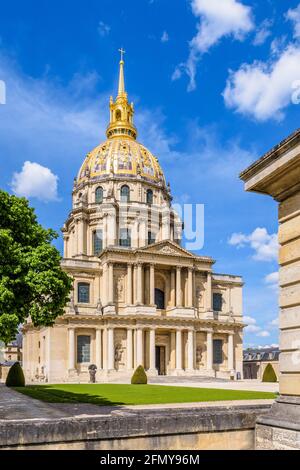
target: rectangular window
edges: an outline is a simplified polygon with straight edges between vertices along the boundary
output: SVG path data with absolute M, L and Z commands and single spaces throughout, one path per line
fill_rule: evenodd
M 120 231 L 120 238 L 119 242 L 120 246 L 125 247 L 131 247 L 131 237 L 130 230 L 126 228 L 121 228 Z
M 223 304 L 222 294 L 220 293 L 213 293 L 213 310 L 217 312 L 218 311 L 222 311 L 222 302 Z
M 78 283 L 78 303 L 89 303 L 90 301 L 90 285 L 86 283 Z
M 77 363 L 86 363 L 90 362 L 90 349 L 91 337 L 86 335 L 81 335 L 77 336 Z
M 99 255 L 102 252 L 103 248 L 103 234 L 102 230 L 98 230 L 93 232 L 93 252 L 95 256 Z
M 215 339 L 214 341 L 213 339 L 213 363 L 216 364 L 222 364 L 223 362 L 223 349 L 222 351 L 223 345 L 223 341 L 219 339 Z

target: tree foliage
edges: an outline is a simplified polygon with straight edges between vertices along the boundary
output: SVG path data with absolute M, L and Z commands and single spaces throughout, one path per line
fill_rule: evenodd
M 17 332 L 18 325 L 22 323 L 30 316 L 34 326 L 51 326 L 59 315 L 63 314 L 65 305 L 69 299 L 69 294 L 72 287 L 72 279 L 62 270 L 60 265 L 61 257 L 59 251 L 52 245 L 52 241 L 59 236 L 51 229 L 44 229 L 37 221 L 34 209 L 30 207 L 27 199 L 14 196 L 0 190 L 0 339 L 7 343 L 13 339 Z
M 144 367 L 141 365 L 139 365 L 134 372 L 131 379 L 131 384 L 147 384 L 147 376 L 145 372 Z
M 276 374 L 272 365 L 269 362 L 266 367 L 264 371 L 262 381 L 265 382 L 278 382 Z
M 25 385 L 25 379 L 23 371 L 21 366 L 19 362 L 15 362 L 10 368 L 6 379 L 6 386 L 9 387 L 24 387 Z

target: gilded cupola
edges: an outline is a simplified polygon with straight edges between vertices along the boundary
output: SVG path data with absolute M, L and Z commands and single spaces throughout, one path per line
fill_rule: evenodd
M 133 122 L 134 108 L 132 103 L 129 103 L 125 87 L 123 51 L 121 48 L 121 59 L 119 65 L 119 77 L 118 94 L 114 102 L 111 96 L 109 105 L 110 115 L 110 121 L 106 131 L 107 139 L 91 151 L 87 155 L 79 171 L 76 183 L 80 185 L 89 182 L 95 182 L 108 177 L 123 178 L 138 178 L 165 188 L 166 186 L 164 175 L 157 158 L 144 146 L 136 141 L 137 131 Z

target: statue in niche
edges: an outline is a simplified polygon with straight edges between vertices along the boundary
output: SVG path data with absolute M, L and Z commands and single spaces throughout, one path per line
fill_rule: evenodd
M 203 366 L 202 358 L 203 354 L 202 348 L 201 346 L 197 346 L 196 351 L 196 364 L 199 366 Z
M 122 364 L 123 364 L 124 350 L 124 349 L 120 343 L 117 343 L 116 347 L 115 348 L 115 360 L 116 368 L 118 369 L 121 363 Z

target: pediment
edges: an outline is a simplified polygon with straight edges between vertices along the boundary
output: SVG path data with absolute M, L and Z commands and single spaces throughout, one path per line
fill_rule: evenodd
M 138 251 L 141 251 L 151 253 L 167 255 L 172 256 L 177 256 L 193 258 L 195 256 L 175 243 L 167 240 L 167 241 L 158 242 L 144 248 L 139 249 Z

